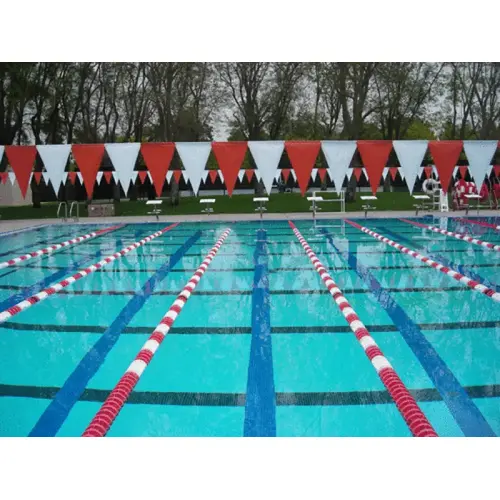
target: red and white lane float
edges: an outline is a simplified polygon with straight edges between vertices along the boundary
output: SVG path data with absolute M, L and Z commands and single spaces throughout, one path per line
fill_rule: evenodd
M 478 221 L 470 219 L 460 218 L 456 218 L 453 220 L 461 221 L 467 223 L 469 223 L 484 227 L 491 228 L 500 231 L 500 226 L 482 221 Z
M 349 325 L 384 385 L 395 402 L 397 407 L 413 435 L 417 437 L 434 437 L 438 435 L 404 384 L 365 327 L 341 291 L 294 224 L 289 220 L 290 226 L 307 254 Z
M 500 251 L 500 245 L 496 245 L 492 243 L 484 241 L 465 235 L 460 234 L 455 232 L 449 231 L 432 226 L 419 223 L 406 219 L 399 219 L 404 222 L 415 226 L 420 228 L 424 228 L 434 232 L 442 234 L 448 236 L 487 248 L 496 251 Z
M 0 263 L 0 269 L 1 269 L 19 264 L 23 262 L 42 255 L 51 253 L 62 248 L 83 242 L 124 226 L 122 225 L 118 225 L 89 233 L 82 236 L 79 236 L 61 243 L 54 244 L 48 247 L 31 252 Z
M 471 279 L 456 271 L 440 263 L 435 261 L 428 257 L 406 247 L 396 242 L 350 220 L 345 221 L 354 227 L 378 240 L 383 242 L 392 247 L 397 249 L 403 253 L 411 256 L 416 259 L 466 285 L 472 289 L 477 291 L 489 297 L 495 301 L 500 303 L 500 293 L 476 281 Z
M 7 321 L 13 316 L 56 293 L 75 282 L 132 251 L 142 246 L 175 227 L 179 224 L 175 223 L 162 229 L 131 245 L 85 268 L 57 283 L 22 301 L 6 310 L 0 312 L 0 323 Z
M 184 287 L 142 348 L 94 417 L 84 432 L 82 437 L 101 437 L 105 436 L 123 406 L 162 342 L 202 277 L 223 243 L 230 233 L 232 229 L 226 229 L 191 278 Z

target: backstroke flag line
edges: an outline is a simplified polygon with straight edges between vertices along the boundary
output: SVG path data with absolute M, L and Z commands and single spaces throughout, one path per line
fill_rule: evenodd
M 492 167 L 491 162 L 496 151 L 497 147 L 497 141 L 464 141 L 463 144 L 465 153 L 469 163 L 469 171 L 475 182 L 479 190 L 483 184 L 485 176 L 489 173 Z
M 355 152 L 356 150 L 356 141 L 322 141 L 321 144 L 322 150 L 328 165 L 330 177 L 334 183 L 337 194 L 340 195 L 345 176 L 348 174 L 348 170 Z
M 141 147 L 141 143 L 115 143 L 111 144 L 104 144 L 109 157 L 115 169 L 118 173 L 118 178 L 126 195 L 129 190 L 138 155 Z
M 37 149 L 53 187 L 56 197 L 65 176 L 65 170 L 71 150 L 71 145 L 38 145 Z
M 176 148 L 183 165 L 188 175 L 193 190 L 196 196 L 199 191 L 201 180 L 203 179 L 206 184 L 207 177 L 208 173 L 205 169 L 211 150 L 211 142 L 184 142 L 182 143 L 176 143 Z
M 284 149 L 284 141 L 249 141 L 248 146 L 257 167 L 256 175 L 260 174 L 265 190 L 270 196 L 273 183 Z
M 428 141 L 424 140 L 420 141 L 393 141 L 393 146 L 401 166 L 401 170 L 406 180 L 407 185 L 411 194 L 412 194 L 417 176 L 420 172 L 421 165 L 427 150 L 428 145 Z

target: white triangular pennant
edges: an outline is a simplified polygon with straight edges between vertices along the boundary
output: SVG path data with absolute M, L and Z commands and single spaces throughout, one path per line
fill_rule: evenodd
M 152 177 L 150 172 L 148 170 L 148 177 L 152 185 L 153 182 Z
M 139 171 L 138 173 L 138 171 L 134 171 L 132 174 L 132 175 L 131 179 L 133 184 L 135 184 L 138 176 Z
M 278 170 L 275 175 L 274 180 L 279 181 L 281 176 L 281 170 Z
M 349 180 L 352 175 L 352 171 L 348 174 L 350 164 L 356 150 L 356 141 L 322 141 L 321 146 L 328 165 L 328 169 L 330 178 L 334 183 L 337 194 L 340 194 L 345 176 L 347 173 Z
M 366 168 L 364 168 L 363 166 L 362 171 L 366 179 L 368 180 L 369 178 Z
M 105 144 L 106 151 L 118 175 L 119 180 L 125 193 L 128 193 L 135 166 L 140 149 L 140 143 L 113 143 L 109 144 Z
M 118 184 L 119 182 L 119 177 L 118 172 L 114 171 L 112 171 L 112 176 L 115 182 L 115 184 Z
M 238 173 L 238 178 L 240 182 L 242 182 L 245 175 L 245 171 L 244 169 L 240 169 Z
M 0 145 L 0 164 L 3 158 L 4 150 L 4 146 L 2 145 Z
M 9 179 L 10 181 L 12 186 L 14 186 L 15 180 L 16 179 L 15 174 L 14 172 L 10 172 L 8 173 Z
M 208 175 L 209 177 L 209 172 L 208 170 L 204 170 L 202 173 L 202 178 L 204 183 L 207 183 Z
M 284 141 L 249 141 L 248 145 L 257 168 L 255 174 L 258 180 L 262 180 L 265 189 L 268 194 L 271 194 L 271 192 L 276 172 L 284 150 Z
M 63 181 L 64 173 L 71 149 L 71 145 L 37 145 L 37 150 L 43 162 L 46 171 L 43 176 L 46 184 L 48 184 L 49 178 L 57 196 L 59 188 Z
M 84 185 L 83 176 L 81 172 L 77 172 L 77 176 L 80 182 L 80 184 Z
M 453 177 L 456 177 L 458 173 L 459 169 L 459 167 L 457 166 L 455 166 L 453 172 Z
M 291 169 L 291 174 L 295 182 L 297 181 L 297 177 L 295 172 L 294 169 Z
M 173 175 L 173 171 L 169 171 L 171 170 L 167 171 L 166 177 L 167 183 L 170 183 L 171 181 L 171 179 Z
M 62 181 L 63 185 L 63 187 L 66 183 L 68 176 L 68 172 L 64 172 L 63 175 Z
M 435 165 L 432 165 L 432 170 L 433 174 L 437 177 L 435 178 L 439 178 L 439 174 L 437 169 Z
M 463 144 L 465 153 L 469 163 L 469 171 L 477 186 L 481 187 L 485 177 L 491 168 L 490 164 L 497 149 L 497 141 L 464 141 Z
M 103 172 L 99 171 L 98 173 L 97 171 L 96 180 L 98 185 L 100 185 L 102 181 L 103 176 Z
M 418 140 L 414 141 L 393 141 L 393 146 L 399 161 L 401 167 L 399 170 L 401 177 L 405 179 L 411 195 L 414 188 L 416 178 L 418 174 L 428 146 L 428 141 L 424 140 Z
M 352 177 L 354 170 L 354 168 L 350 168 L 349 170 L 348 168 L 346 175 L 349 181 Z M 342 185 L 343 184 L 340 184 L 340 188 Z
M 262 179 L 262 172 L 261 172 L 256 169 L 252 171 L 254 171 L 255 179 L 256 177 L 257 181 L 261 181 Z
M 176 144 L 176 148 L 190 182 L 195 195 L 198 193 L 208 159 L 211 149 L 211 142 L 180 142 Z M 170 181 L 169 177 L 167 171 L 167 180 Z
M 185 182 L 188 183 L 188 182 L 190 179 L 189 180 L 189 176 L 186 170 L 182 170 L 181 173 L 181 175 Z
M 313 168 L 311 172 L 311 178 L 312 182 L 315 182 L 318 174 L 318 170 L 317 168 Z
M 386 180 L 389 170 L 390 169 L 386 167 L 383 169 L 382 176 L 384 181 Z
M 49 185 L 50 177 L 48 172 L 42 172 L 42 176 L 44 181 L 47 186 Z

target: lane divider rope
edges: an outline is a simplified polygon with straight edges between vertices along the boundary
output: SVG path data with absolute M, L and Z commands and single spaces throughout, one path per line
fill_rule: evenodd
M 470 223 L 485 227 L 491 228 L 500 231 L 500 226 L 482 221 L 476 221 L 471 219 L 461 218 L 454 218 L 451 220 L 455 220 L 467 223 Z
M 396 242 L 350 220 L 346 219 L 347 223 L 363 232 L 384 243 L 392 247 L 397 249 L 401 252 L 410 256 L 441 272 L 466 285 L 472 289 L 481 293 L 489 297 L 495 301 L 500 303 L 500 293 L 476 281 L 471 279 L 456 271 L 428 257 L 406 247 Z
M 82 437 L 104 437 L 110 428 L 144 371 L 151 361 L 153 357 L 200 280 L 223 243 L 232 230 L 228 228 L 222 234 L 196 271 L 184 287 L 142 348 L 94 417 L 84 432 Z
M 98 262 L 87 267 L 81 270 L 59 282 L 44 289 L 38 293 L 24 300 L 4 311 L 0 312 L 0 323 L 5 322 L 15 315 L 24 310 L 56 293 L 78 280 L 90 274 L 108 264 L 125 255 L 131 251 L 142 246 L 161 235 L 177 226 L 180 223 L 175 223 L 160 230 L 140 240 L 113 254 L 106 257 Z
M 398 409 L 413 435 L 417 437 L 434 437 L 438 435 L 404 384 L 365 327 L 339 288 L 295 225 L 289 220 L 290 226 L 327 288 L 376 371 L 382 382 L 393 399 Z
M 62 248 L 94 238 L 110 231 L 123 227 L 123 225 L 117 225 L 89 233 L 82 236 L 79 236 L 61 243 L 54 244 L 48 247 L 25 254 L 0 263 L 0 269 L 12 266 L 42 255 L 51 253 Z
M 438 228 L 437 227 L 423 224 L 413 221 L 406 219 L 402 218 L 398 219 L 406 223 L 438 233 L 448 236 L 474 244 L 496 251 L 500 251 L 500 245 L 498 245 L 465 235 L 458 233 Z

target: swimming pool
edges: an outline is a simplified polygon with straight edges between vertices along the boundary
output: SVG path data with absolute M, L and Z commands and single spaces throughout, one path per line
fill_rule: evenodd
M 47 226 L 0 237 L 0 262 L 95 230 L 112 228 L 89 239 L 0 270 L 0 313 L 109 255 L 167 227 L 164 233 L 0 323 L 0 436 L 80 436 L 225 229 L 231 230 L 173 324 L 107 433 L 111 436 L 412 436 L 410 429 L 376 370 L 377 362 L 365 354 L 367 343 L 357 339 L 289 223 L 285 221 L 154 224 L 87 224 Z M 500 232 L 487 225 L 498 225 L 497 219 L 470 217 L 466 220 L 425 217 L 408 219 L 296 220 L 296 228 L 324 266 L 439 436 L 494 436 L 500 434 L 500 304 L 490 294 L 500 292 L 500 252 L 422 228 L 412 223 L 435 226 L 500 245 Z M 493 290 L 488 296 L 358 229 L 356 223 L 426 256 Z

